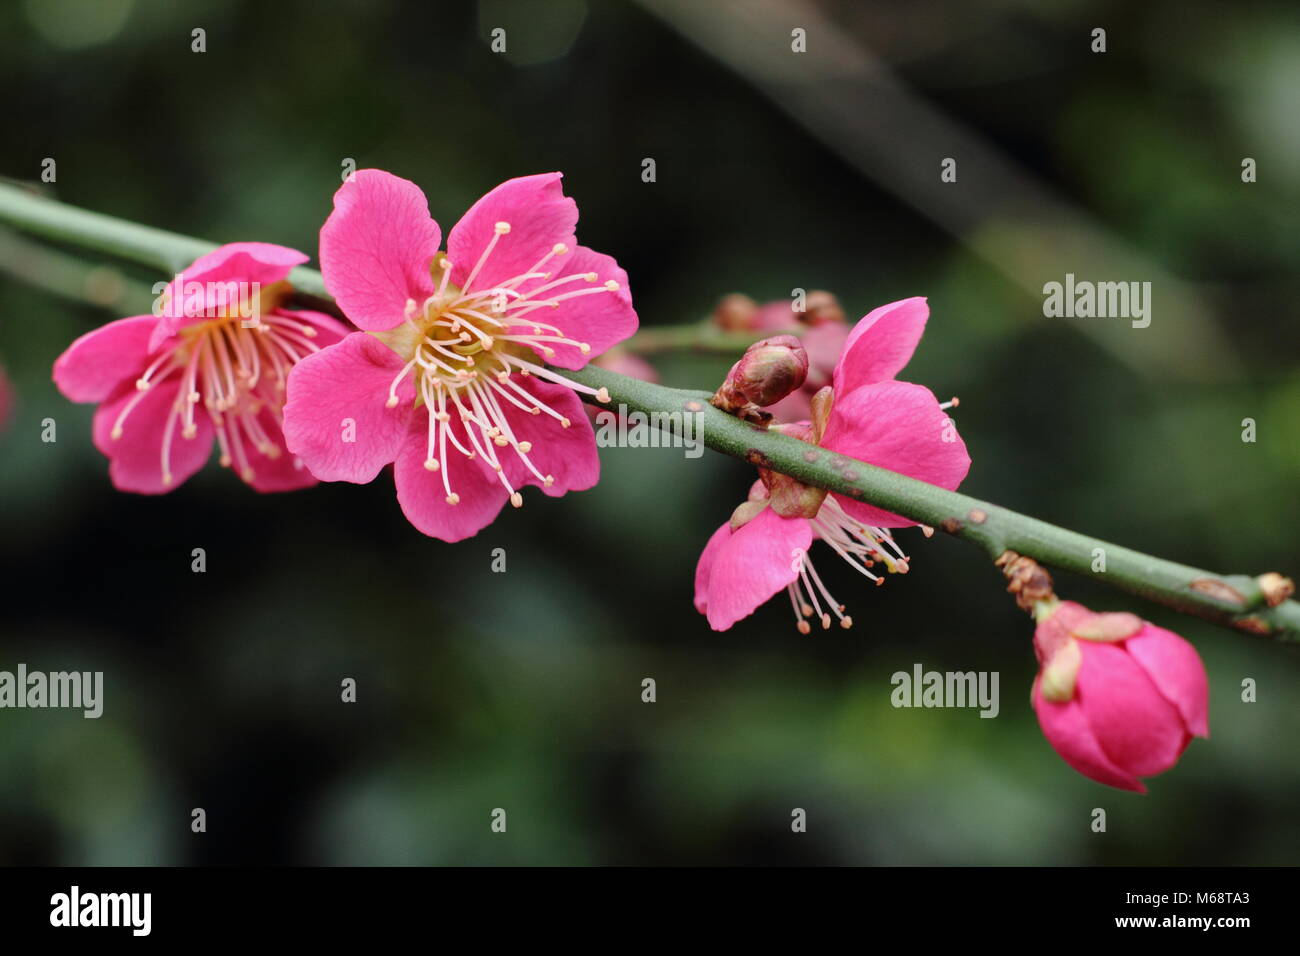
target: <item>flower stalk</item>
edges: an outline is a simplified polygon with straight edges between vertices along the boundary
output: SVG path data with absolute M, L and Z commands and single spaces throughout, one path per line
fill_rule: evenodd
M 648 414 L 687 411 L 700 414 L 705 444 L 714 450 L 812 485 L 878 506 L 978 546 L 992 562 L 1009 550 L 1056 568 L 1080 574 L 1178 611 L 1248 633 L 1300 643 L 1300 604 L 1287 596 L 1294 588 L 1278 575 L 1218 574 L 1163 559 L 1061 527 L 961 493 L 945 490 L 743 421 L 709 405 L 709 392 L 666 388 L 589 365 L 565 374 L 577 383 L 607 392 L 611 403 Z M 13 186 L 0 185 L 0 220 L 24 232 L 174 274 L 191 261 L 215 248 L 216 244 L 68 206 Z M 300 266 L 288 276 L 293 288 L 315 296 L 326 296 L 320 273 Z M 1105 572 L 1092 571 L 1099 552 L 1104 555 Z M 754 340 L 746 336 L 740 348 Z

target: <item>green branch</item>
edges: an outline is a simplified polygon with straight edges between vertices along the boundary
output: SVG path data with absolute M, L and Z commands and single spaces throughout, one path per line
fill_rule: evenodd
M 1177 610 L 1244 631 L 1300 642 L 1300 604 L 1289 599 L 1270 607 L 1257 579 L 1244 575 L 1221 575 L 1168 561 L 1071 531 L 987 502 L 940 488 L 746 423 L 709 405 L 709 393 L 665 388 L 592 366 L 566 374 L 585 385 L 607 389 L 612 403 L 648 414 L 694 413 L 701 416 L 705 444 L 716 451 L 790 475 L 806 483 L 865 501 L 978 545 L 992 561 L 1009 549 L 1054 567 L 1079 573 Z M 173 274 L 212 248 L 214 244 L 92 213 L 0 185 L 0 221 L 48 239 L 102 252 Z M 325 295 L 319 272 L 299 267 L 290 277 L 295 286 L 311 295 Z M 1105 572 L 1092 572 L 1099 550 L 1104 556 Z

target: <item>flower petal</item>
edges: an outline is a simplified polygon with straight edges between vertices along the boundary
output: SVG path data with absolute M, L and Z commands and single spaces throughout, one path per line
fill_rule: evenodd
M 707 614 L 709 587 L 712 568 L 719 554 L 732 534 L 730 522 L 724 522 L 711 536 L 700 555 L 695 574 L 695 592 L 694 603 L 697 610 L 702 614 Z
M 284 434 L 289 448 L 319 480 L 369 483 L 384 466 L 395 459 L 406 434 L 414 396 L 413 378 L 408 371 L 395 390 L 399 401 L 395 407 L 386 406 L 392 381 L 403 371 L 404 363 L 397 354 L 368 333 L 358 332 L 299 361 L 289 374 L 284 415 Z
M 1032 702 L 1042 730 L 1049 743 L 1068 765 L 1083 775 L 1101 783 L 1122 789 L 1144 793 L 1147 789 L 1134 775 L 1114 763 L 1103 750 L 1091 728 L 1077 699 L 1062 703 L 1050 702 L 1043 698 L 1040 689 L 1040 681 L 1036 677 L 1032 693 Z
M 957 488 L 969 470 L 970 460 L 965 444 L 932 393 L 921 385 L 891 381 L 864 386 L 844 396 L 837 393 L 821 444 L 824 448 L 951 490 Z M 847 513 L 865 524 L 880 527 L 911 526 L 915 522 L 837 493 L 836 498 Z
M 578 218 L 577 203 L 563 195 L 560 172 L 554 172 L 509 179 L 481 197 L 450 231 L 448 238 L 448 256 L 453 262 L 452 281 L 464 291 L 483 290 L 525 273 L 548 253 L 556 243 L 564 243 L 572 250 L 576 243 L 574 232 Z M 474 277 L 471 289 L 466 287 L 466 281 L 495 237 L 497 241 L 487 259 Z M 497 222 L 508 222 L 511 231 L 497 238 L 495 228 Z
M 1138 635 L 1125 641 L 1123 647 L 1141 667 L 1167 700 L 1177 708 L 1189 732 L 1198 737 L 1208 737 L 1208 681 L 1203 662 L 1193 646 L 1179 635 L 1146 622 Z
M 534 484 L 548 496 L 557 497 L 569 492 L 592 488 L 599 480 L 600 464 L 593 428 L 580 399 L 569 388 L 540 381 L 531 376 L 520 383 L 523 388 L 570 421 L 569 427 L 565 429 L 559 421 L 543 412 L 535 415 L 525 412 L 500 396 L 495 396 L 516 439 L 532 443 L 528 458 L 543 476 L 550 475 L 555 481 L 548 487 L 527 467 L 512 447 L 497 448 L 498 457 L 513 488 Z
M 380 170 L 367 169 L 354 172 L 335 194 L 333 210 L 321 230 L 320 257 L 325 286 L 351 321 L 363 330 L 389 330 L 402 322 L 408 298 L 420 303 L 435 291 L 429 269 L 442 237 L 437 223 L 430 217 L 426 198 L 416 184 Z
M 632 335 L 638 327 L 639 321 L 632 304 L 627 275 L 612 257 L 579 246 L 558 259 L 551 280 L 531 280 L 519 287 L 526 293 L 531 289 L 567 276 L 595 274 L 595 282 L 579 280 L 556 287 L 551 293 L 541 292 L 538 299 L 544 300 L 549 294 L 564 295 L 579 292 L 583 293 L 563 300 L 554 308 L 542 308 L 522 316 L 519 329 L 527 333 L 532 331 L 531 320 L 557 327 L 565 337 L 590 346 L 586 354 L 576 346 L 553 342 L 544 343 L 553 352 L 543 356 L 547 363 L 565 368 L 575 369 L 583 367 L 587 361 Z M 617 288 L 611 291 L 603 288 L 603 284 L 610 281 L 617 283 Z
M 421 405 L 411 417 L 408 431 L 394 465 L 394 477 L 398 500 L 404 514 L 416 529 L 429 536 L 452 542 L 471 537 L 494 520 L 508 499 L 508 495 L 495 473 L 477 457 L 471 460 L 453 449 L 449 441 L 447 455 L 440 468 L 448 470 L 447 479 L 460 501 L 455 505 L 447 504 L 443 473 L 426 470 L 429 419 L 427 407 Z M 465 447 L 471 447 L 458 416 L 453 414 L 448 424 Z
M 812 530 L 807 520 L 782 518 L 767 507 L 746 524 L 732 533 L 718 549 L 711 568 L 706 604 L 708 621 L 714 630 L 726 630 L 739 620 L 747 616 L 797 578 L 803 557 L 812 541 Z
M 126 386 L 113 398 L 99 406 L 94 416 L 93 435 L 95 447 L 110 458 L 110 479 L 118 490 L 146 494 L 160 494 L 172 491 L 199 470 L 210 458 L 214 433 L 209 418 L 200 408 L 195 416 L 196 436 L 187 440 L 182 435 L 182 426 L 178 415 L 173 426 L 169 449 L 170 483 L 163 483 L 162 451 L 168 422 L 179 393 L 180 379 L 178 375 L 155 385 L 140 399 L 123 423 L 120 438 L 112 438 L 112 429 L 127 403 L 140 396 L 134 387 Z
M 257 416 L 257 423 L 275 445 L 277 450 L 273 455 L 266 454 L 250 442 L 244 447 L 248 462 L 253 471 L 253 479 L 247 483 L 259 492 L 268 493 L 296 490 L 316 485 L 317 480 L 299 459 L 287 450 L 279 423 L 268 407 L 262 407 Z
M 53 380 L 65 397 L 75 402 L 101 402 L 121 386 L 137 378 L 147 365 L 149 339 L 158 319 L 151 315 L 142 315 L 114 321 L 78 337 L 56 360 L 53 367 Z
M 909 361 L 923 333 L 928 315 L 928 305 L 925 297 L 914 297 L 884 305 L 872 311 L 857 323 L 846 339 L 843 352 L 833 374 L 833 384 L 837 394 L 844 394 L 863 385 L 893 379 Z
M 1098 742 L 1113 763 L 1136 776 L 1150 776 L 1167 770 L 1177 761 L 1190 738 L 1179 712 L 1160 692 L 1137 662 L 1121 647 L 1110 644 L 1082 641 L 1083 660 L 1076 680 L 1076 697 Z
M 278 309 L 275 314 L 280 317 L 288 317 L 311 327 L 316 333 L 310 337 L 317 347 L 322 349 L 340 341 L 354 331 L 329 315 L 313 311 Z
M 238 242 L 223 245 L 196 260 L 167 286 L 168 303 L 157 321 L 149 345 L 150 350 L 156 349 L 169 337 L 184 328 L 212 317 L 203 313 L 208 310 L 252 303 L 255 298 L 253 283 L 264 288 L 285 278 L 293 267 L 308 261 L 308 256 L 292 248 L 264 242 Z

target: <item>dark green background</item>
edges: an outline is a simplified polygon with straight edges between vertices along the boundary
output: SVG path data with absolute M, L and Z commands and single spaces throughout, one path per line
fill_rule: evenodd
M 389 479 L 261 497 L 215 467 L 160 499 L 115 493 L 88 436 L 92 407 L 68 404 L 49 383 L 49 365 L 72 338 L 114 316 L 2 279 L 0 354 L 20 404 L 0 444 L 0 668 L 104 670 L 107 713 L 96 722 L 62 711 L 0 711 L 0 863 L 1031 863 L 1276 864 L 1296 861 L 1300 668 L 1295 650 L 1191 621 L 1068 576 L 1060 592 L 1100 607 L 1133 609 L 1193 640 L 1211 672 L 1211 731 L 1144 798 L 1108 789 L 1072 773 L 1046 745 L 1026 700 L 1035 669 L 1029 624 L 975 548 L 906 531 L 914 572 L 873 590 L 825 551 L 817 565 L 858 626 L 800 637 L 783 598 L 721 635 L 692 610 L 691 583 L 699 548 L 745 493 L 753 471 L 727 457 L 641 449 L 606 449 L 600 486 L 553 502 L 536 494 L 472 540 L 451 546 L 422 537 L 401 518 Z M 1300 16 L 1285 3 L 1203 3 L 822 5 L 922 98 L 1088 215 L 1102 234 L 1190 284 L 1222 340 L 1192 368 L 1158 368 L 1124 351 L 1140 335 L 1182 341 L 1184 316 L 1155 305 L 1153 326 L 1104 350 L 1078 320 L 1043 318 L 1041 297 L 826 148 L 761 93 L 636 4 L 311 2 L 25 2 L 0 6 L 3 176 L 35 180 L 45 156 L 58 160 L 57 196 L 75 204 L 210 239 L 278 241 L 312 253 L 345 157 L 416 180 L 445 231 L 477 196 L 507 177 L 560 168 L 582 212 L 581 241 L 620 259 L 644 325 L 691 321 L 731 290 L 777 299 L 796 286 L 835 290 L 853 317 L 905 295 L 930 297 L 930 329 L 905 377 L 962 400 L 958 421 L 975 463 L 963 490 L 1069 526 L 1215 571 L 1300 571 L 1295 539 L 1300 461 L 1296 90 L 1300 81 Z M 928 669 L 999 671 L 1003 712 L 891 709 L 889 676 L 918 662 Z M 726 362 L 680 358 L 660 365 L 667 383 L 712 388 Z M 907 124 L 890 140 L 895 160 L 938 170 L 939 155 L 910 155 Z M 753 58 L 792 57 L 785 27 L 754 45 Z M 511 55 L 492 54 L 486 32 L 505 25 Z M 1106 25 L 1111 52 L 1089 54 L 1088 32 Z M 1040 281 L 1060 280 L 1072 261 L 1047 257 Z M 1240 183 L 1241 156 L 1260 159 L 1260 182 Z M 339 702 L 341 678 L 358 679 L 359 703 Z M 207 809 L 208 833 L 190 834 L 190 808 Z M 509 811 L 507 835 L 488 831 L 493 807 Z M 791 808 L 808 810 L 808 833 L 790 833 Z M 208 573 L 190 573 L 192 548 L 207 549 Z M 191 28 L 207 29 L 207 53 L 190 52 Z M 1090 832 L 1092 808 L 1107 809 L 1108 833 Z M 640 702 L 642 678 L 656 678 L 658 703 Z M 39 441 L 43 418 L 58 420 L 58 442 Z M 1258 703 L 1239 701 L 1245 677 L 1258 681 Z M 1258 421 L 1257 443 L 1239 440 L 1244 417 Z M 657 159 L 658 182 L 640 181 L 645 156 Z M 505 575 L 488 569 L 496 547 L 509 555 Z

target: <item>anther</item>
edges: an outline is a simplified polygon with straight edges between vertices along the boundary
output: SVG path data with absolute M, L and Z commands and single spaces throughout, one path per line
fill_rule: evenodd
M 515 492 L 510 495 L 510 501 L 513 507 L 518 508 L 522 507 L 523 501 L 521 493 Z
M 453 506 L 458 504 L 460 500 L 460 496 L 456 493 L 453 492 L 445 498 L 446 503 Z
M 432 472 L 437 472 L 440 468 L 439 460 L 430 458 L 425 461 L 424 464 L 425 469 Z
M 500 221 L 494 224 L 494 230 L 497 235 L 504 235 L 509 233 L 511 229 L 510 223 L 504 221 Z
M 606 387 L 601 387 L 596 392 L 594 397 L 601 403 L 608 403 L 611 399 Z

